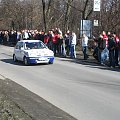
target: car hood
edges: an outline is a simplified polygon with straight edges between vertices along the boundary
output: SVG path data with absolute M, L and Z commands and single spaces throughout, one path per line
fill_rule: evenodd
M 29 50 L 26 50 L 24 51 L 28 53 L 30 57 L 34 57 L 47 56 L 54 56 L 54 55 L 53 51 L 52 51 L 48 49 L 33 49 Z

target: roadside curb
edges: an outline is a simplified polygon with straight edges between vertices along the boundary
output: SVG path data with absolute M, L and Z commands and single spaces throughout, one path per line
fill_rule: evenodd
M 0 73 L 0 79 L 2 80 L 7 79 L 2 75 Z

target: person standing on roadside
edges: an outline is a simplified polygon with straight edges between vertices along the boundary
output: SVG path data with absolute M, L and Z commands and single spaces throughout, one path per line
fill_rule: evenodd
M 47 33 L 45 33 L 44 38 L 44 42 L 46 45 L 47 47 L 48 45 L 48 41 L 49 39 Z
M 83 33 L 82 40 L 82 49 L 84 57 L 84 60 L 87 60 L 88 58 L 87 52 L 88 46 L 88 38 L 85 33 Z
M 59 37 L 58 40 L 58 52 L 60 56 L 63 56 L 62 52 L 63 44 L 63 34 L 61 30 L 60 29 L 60 28 L 57 29 Z
M 22 39 L 22 35 L 20 31 L 17 31 L 17 41 L 16 42 L 21 40 Z
M 45 32 L 42 30 L 41 32 L 40 30 L 39 38 L 44 44 L 44 36 Z
M 77 38 L 75 32 L 72 32 L 71 41 L 70 54 L 71 59 L 72 58 L 76 58 L 76 50 L 75 52 L 76 40 Z
M 59 53 L 58 48 L 58 41 L 57 40 L 59 39 L 59 35 L 57 31 L 54 31 L 54 35 L 52 41 L 53 39 L 52 43 L 53 41 L 53 50 L 55 57 L 57 52 L 58 53 Z
M 115 65 L 118 66 L 119 66 L 118 61 L 119 54 L 120 50 L 120 45 L 119 47 L 120 41 L 120 40 L 116 34 L 117 33 L 113 33 L 113 35 L 115 43 Z
M 102 61 L 101 54 L 104 48 L 103 47 L 103 38 L 102 34 L 100 34 L 97 41 L 98 43 L 98 61 L 101 65 Z
M 22 33 L 22 39 L 24 40 L 28 40 L 29 38 L 29 33 L 27 29 L 25 30 L 23 30 Z
M 108 45 L 108 36 L 107 36 L 105 31 L 102 32 L 103 38 L 103 39 L 105 42 L 106 48 Z
M 70 41 L 71 35 L 70 36 L 70 32 L 69 29 L 65 35 L 64 40 L 65 38 L 65 43 L 66 47 L 65 45 L 66 53 L 66 55 L 69 56 L 70 54 L 70 43 L 71 45 Z
M 54 35 L 52 30 L 49 30 L 47 37 L 48 35 L 48 48 L 51 50 L 53 50 L 53 39 Z
M 108 43 L 109 57 L 109 67 L 115 67 L 115 42 L 113 37 L 109 31 L 108 33 Z
M 105 31 L 103 31 L 102 33 L 102 37 L 101 41 L 102 39 L 101 44 L 101 50 L 102 48 L 101 55 L 101 59 L 100 63 L 103 65 L 105 65 L 105 61 L 108 59 L 109 53 L 107 46 L 108 48 L 108 36 L 107 36 Z

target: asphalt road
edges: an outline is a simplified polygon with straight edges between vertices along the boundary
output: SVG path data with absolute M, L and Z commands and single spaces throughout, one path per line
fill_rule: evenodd
M 25 66 L 21 63 L 14 63 L 12 60 L 12 54 L 13 48 L 8 47 L 0 46 L 0 74 L 12 80 L 21 85 L 40 96 L 54 105 L 58 107 L 76 118 L 76 119 L 81 120 L 119 120 L 120 118 L 120 70 L 118 69 L 110 69 L 106 67 L 97 65 L 95 64 L 87 64 L 84 62 L 74 61 L 69 59 L 61 58 L 56 58 L 54 64 L 52 65 L 39 65 Z

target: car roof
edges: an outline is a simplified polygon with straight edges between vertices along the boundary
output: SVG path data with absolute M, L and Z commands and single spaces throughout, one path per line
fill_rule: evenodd
M 43 42 L 40 40 L 21 40 L 18 42 Z

